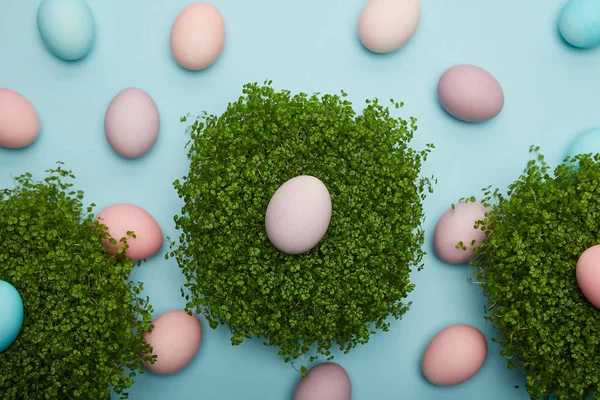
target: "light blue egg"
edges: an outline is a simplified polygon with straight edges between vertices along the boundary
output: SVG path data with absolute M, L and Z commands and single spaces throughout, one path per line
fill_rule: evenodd
M 95 41 L 95 23 L 92 13 L 85 0 L 43 0 L 38 8 L 37 19 L 38 30 L 45 45 L 53 54 L 62 59 L 70 61 L 76 61 L 86 56 L 91 50 Z
M 6 350 L 14 341 L 17 337 L 22 326 L 24 310 L 23 309 L 23 303 L 19 292 L 8 282 L 0 280 L 0 352 Z
M 592 154 L 592 156 L 600 152 L 600 127 L 596 127 L 585 131 L 578 135 L 573 141 L 567 151 L 565 155 L 567 157 L 574 157 L 579 154 Z
M 587 49 L 593 48 L 600 45 L 600 0 L 571 0 L 566 3 L 561 12 L 558 21 L 558 27 L 561 34 L 567 42 L 576 47 Z

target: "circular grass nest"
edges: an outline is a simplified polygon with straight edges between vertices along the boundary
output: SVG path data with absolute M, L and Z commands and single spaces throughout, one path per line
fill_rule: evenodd
M 86 208 L 82 204 L 83 192 L 73 190 L 68 180 L 75 177 L 59 163 L 58 168 L 49 171 L 48 177 L 42 182 L 34 182 L 30 173 L 16 177 L 16 188 L 1 190 L 0 209 L 0 279 L 12 284 L 20 293 L 24 307 L 24 318 L 21 330 L 15 341 L 4 351 L 0 353 L 0 396 L 3 400 L 40 399 L 111 399 L 111 390 L 125 398 L 137 372 L 143 372 L 141 353 L 152 353 L 152 348 L 142 340 L 144 332 L 149 331 L 152 311 L 147 299 L 138 298 L 142 285 L 128 281 L 131 269 L 136 265 L 124 255 L 126 240 L 116 256 L 111 256 L 102 244 L 102 239 L 109 236 L 106 227 L 95 220 L 91 212 L 93 204 Z
M 312 361 L 320 354 L 333 358 L 330 349 L 334 343 L 344 352 L 368 341 L 371 334 L 389 328 L 388 317 L 400 318 L 411 305 L 403 299 L 414 289 L 409 277 L 412 267 L 420 269 L 423 255 L 422 201 L 431 189 L 431 179 L 419 177 L 421 165 L 433 145 L 417 152 L 408 146 L 417 125 L 415 119 L 391 118 L 388 108 L 382 107 L 377 100 L 368 101 L 361 115 L 357 115 L 346 95 L 292 94 L 288 90 L 276 91 L 268 80 L 264 85 L 244 84 L 243 95 L 219 116 L 203 114 L 192 122 L 188 156 L 191 162 L 189 174 L 173 184 L 185 204 L 174 222 L 181 233 L 167 257 L 175 257 L 187 279 L 185 294 L 188 310 L 204 315 L 212 328 L 222 324 L 229 326 L 233 346 L 253 337 L 263 338 L 265 345 L 278 347 L 286 362 L 302 357 L 315 345 Z M 271 245 L 265 231 L 265 215 L 268 203 L 280 185 L 299 174 L 318 177 L 328 187 L 334 210 L 328 231 L 319 244 L 307 253 L 296 255 L 284 254 Z M 392 107 L 399 108 L 403 105 L 392 101 Z
M 532 398 L 554 398 L 558 400 L 579 400 L 600 398 L 600 311 L 590 304 L 579 289 L 576 277 L 576 267 L 579 257 L 587 248 L 600 243 L 600 156 L 580 155 L 555 168 L 553 174 L 536 147 L 531 149 L 538 157 L 529 162 L 522 176 L 509 186 L 507 196 L 487 190 L 484 201 L 492 207 L 481 227 L 486 233 L 486 239 L 476 251 L 476 258 L 471 262 L 475 267 L 475 275 L 482 285 L 489 302 L 485 313 L 500 335 L 493 340 L 502 346 L 501 354 L 508 359 L 508 369 L 521 368 L 527 376 L 527 390 Z

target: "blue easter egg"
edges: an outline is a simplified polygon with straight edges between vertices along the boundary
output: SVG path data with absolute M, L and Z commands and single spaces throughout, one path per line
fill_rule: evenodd
M 595 155 L 596 153 L 600 153 L 600 127 L 584 131 L 575 138 L 571 144 L 565 156 L 573 157 L 579 154 L 590 154 Z
M 600 0 L 569 0 L 561 11 L 558 21 L 558 27 L 562 36 L 567 42 L 576 47 L 585 49 L 589 49 L 600 45 Z
M 37 19 L 38 29 L 42 39 L 48 49 L 56 56 L 62 59 L 70 61 L 76 61 L 86 56 L 91 50 L 95 41 L 95 24 L 93 16 L 85 0 L 43 0 L 38 8 Z
M 0 280 L 0 352 L 6 350 L 14 341 L 17 337 L 22 326 L 24 310 L 23 309 L 23 303 L 19 292 L 8 282 Z

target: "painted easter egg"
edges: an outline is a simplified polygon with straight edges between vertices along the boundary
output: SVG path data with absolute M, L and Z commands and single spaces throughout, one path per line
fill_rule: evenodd
M 293 400 L 351 400 L 351 382 L 349 376 L 343 367 L 335 363 L 327 362 L 318 365 L 310 369 L 305 376 L 298 383 L 295 390 Z
M 589 154 L 594 155 L 600 153 L 600 128 L 596 128 L 588 129 L 579 134 L 571 143 L 566 153 L 565 157 L 574 157 L 580 154 Z
M 153 328 L 151 332 L 144 333 L 144 337 L 147 343 L 152 346 L 152 355 L 157 355 L 156 360 L 153 364 L 149 361 L 145 362 L 145 366 L 153 373 L 163 375 L 171 374 L 180 371 L 192 361 L 198 352 L 202 339 L 202 328 L 199 320 L 196 316 L 187 314 L 184 310 L 175 310 L 164 313 L 152 321 Z
M 25 147 L 33 143 L 38 136 L 40 129 L 40 120 L 38 115 L 32 104 L 24 97 L 20 94 L 10 89 L 0 88 L 0 146 L 8 148 L 20 148 Z
M 267 207 L 265 225 L 268 238 L 275 247 L 286 254 L 298 254 L 306 252 L 313 248 L 325 235 L 331 219 L 332 211 L 332 205 L 329 192 L 325 185 L 317 178 L 305 175 L 292 178 L 279 187 L 272 197 Z
M 62 59 L 70 61 L 76 61 L 86 56 L 91 50 L 95 41 L 95 22 L 91 11 L 85 0 L 43 0 L 38 7 L 37 20 L 38 29 L 42 39 L 47 48 L 56 56 Z
M 600 310 L 600 245 L 595 245 L 585 250 L 578 259 L 576 266 L 576 278 L 580 289 L 583 294 L 592 305 Z
M 438 221 L 434 230 L 433 239 L 434 249 L 437 256 L 445 262 L 453 264 L 459 264 L 468 262 L 474 255 L 475 250 L 482 242 L 485 238 L 485 233 L 480 227 L 475 228 L 476 221 L 485 220 L 485 213 L 490 210 L 479 202 L 460 202 L 447 210 Z M 456 247 L 461 241 L 466 249 Z
M 128 246 L 126 253 L 131 259 L 136 260 L 146 259 L 157 253 L 161 248 L 163 241 L 163 236 L 161 228 L 155 220 L 150 214 L 140 207 L 130 204 L 121 203 L 112 205 L 107 207 L 98 213 L 97 220 L 108 228 L 108 232 L 111 238 L 117 241 L 116 245 L 111 243 L 107 237 L 102 241 L 111 254 L 117 254 L 119 246 L 123 246 L 120 242 L 121 238 L 126 237 Z M 133 232 L 136 238 L 128 237 L 127 232 Z
M 0 352 L 6 350 L 16 339 L 21 329 L 24 315 L 24 308 L 22 299 L 18 291 L 8 282 L 0 280 Z
M 481 122 L 489 120 L 497 116 L 504 107 L 504 93 L 498 81 L 488 72 L 477 66 L 464 64 L 452 67 L 445 71 L 439 80 L 437 90 L 439 100 L 444 109 L 451 115 L 458 119 L 469 122 Z
M 430 383 L 440 386 L 450 386 L 463 383 L 475 376 L 484 364 L 487 354 L 487 342 L 483 334 L 476 328 L 470 325 L 458 324 L 446 328 L 441 331 L 430 341 L 423 354 L 422 361 L 422 371 L 425 377 Z
M 421 12 L 419 0 L 370 0 L 363 9 L 358 20 L 358 33 L 361 43 L 369 50 L 376 53 L 388 53 L 396 50 L 403 46 L 415 33 L 419 24 Z
M 563 6 L 558 19 L 558 29 L 565 41 L 575 47 L 586 49 L 594 48 L 600 45 L 600 1 L 596 0 L 570 0 Z
M 177 17 L 172 27 L 170 39 L 171 51 L 176 61 L 184 68 L 190 70 L 202 70 L 213 64 L 222 52 L 225 41 L 225 28 L 224 21 L 219 11 L 211 4 L 203 2 L 197 2 L 186 7 Z
M 153 146 L 158 136 L 160 127 L 160 119 L 158 110 L 151 96 L 143 90 L 138 88 L 127 88 L 116 95 L 109 105 L 105 115 L 104 126 L 106 137 L 111 147 L 120 155 L 127 158 L 137 158 L 148 152 Z

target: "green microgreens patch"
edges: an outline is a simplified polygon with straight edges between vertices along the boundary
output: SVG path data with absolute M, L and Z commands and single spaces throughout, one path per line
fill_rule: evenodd
M 0 279 L 9 282 L 19 291 L 24 303 L 24 320 L 20 334 L 10 347 L 0 354 L 0 397 L 4 400 L 19 399 L 111 399 L 110 390 L 127 398 L 126 389 L 132 385 L 136 371 L 143 372 L 141 354 L 153 351 L 143 340 L 143 333 L 150 330 L 152 308 L 146 299 L 139 297 L 143 285 L 127 281 L 135 264 L 125 256 L 126 240 L 122 238 L 123 246 L 116 257 L 109 255 L 102 243 L 102 239 L 109 236 L 105 226 L 94 220 L 92 213 L 93 204 L 86 208 L 82 204 L 83 193 L 72 189 L 73 184 L 67 181 L 74 176 L 59 163 L 57 168 L 49 171 L 43 182 L 34 182 L 30 173 L 16 177 L 16 188 L 1 190 L 0 202 Z
M 433 147 L 430 143 L 422 152 L 408 147 L 416 128 L 416 119 L 393 118 L 377 99 L 369 100 L 361 115 L 357 115 L 346 95 L 292 94 L 288 90 L 275 91 L 268 80 L 264 85 L 245 84 L 242 95 L 219 116 L 204 113 L 192 123 L 188 157 L 191 162 L 189 174 L 173 184 L 185 204 L 175 221 L 182 233 L 177 242 L 171 241 L 171 252 L 166 255 L 176 259 L 187 279 L 185 295 L 188 309 L 203 314 L 213 329 L 222 324 L 229 326 L 233 346 L 253 337 L 263 337 L 265 346 L 276 346 L 287 363 L 302 357 L 316 344 L 317 352 L 309 358 L 312 363 L 320 353 L 332 360 L 331 349 L 335 342 L 345 354 L 358 345 L 367 343 L 371 334 L 389 329 L 388 317 L 401 318 L 411 304 L 402 300 L 415 288 L 408 278 L 412 267 L 422 268 L 424 234 L 421 225 L 424 217 L 422 203 L 433 181 L 419 176 L 421 165 Z M 271 245 L 265 232 L 265 212 L 271 197 L 281 184 L 297 175 L 313 175 L 325 183 L 332 198 L 333 214 L 327 235 L 314 249 L 302 255 L 285 255 Z M 392 107 L 400 108 L 403 104 L 391 101 Z
M 553 174 L 536 146 L 530 149 L 538 157 L 529 161 L 523 175 L 509 186 L 507 194 L 503 195 L 497 190 L 485 189 L 484 203 L 491 205 L 491 210 L 480 227 L 486 231 L 486 239 L 476 251 L 476 257 L 473 261 L 475 275 L 487 296 L 486 318 L 498 329 L 501 337 L 492 339 L 503 347 L 501 354 L 508 359 L 509 370 L 519 366 L 527 375 L 527 389 L 532 398 L 548 398 L 552 394 L 558 400 L 570 400 L 597 399 L 600 393 L 600 311 L 593 307 L 581 293 L 576 280 L 576 265 L 579 257 L 587 248 L 600 243 L 600 155 L 579 155 L 556 167 Z

